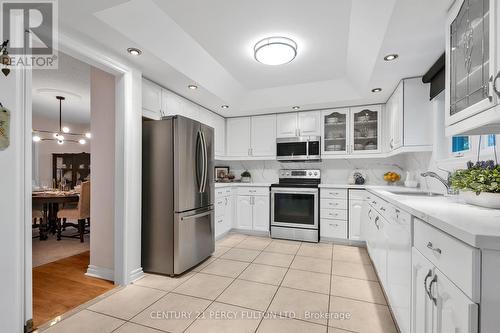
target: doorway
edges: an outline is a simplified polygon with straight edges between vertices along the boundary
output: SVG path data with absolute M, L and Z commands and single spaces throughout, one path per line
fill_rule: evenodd
M 59 65 L 57 70 L 32 70 L 32 126 L 33 130 L 32 163 L 32 238 L 33 323 L 34 328 L 56 319 L 66 312 L 114 288 L 114 248 L 113 244 L 115 204 L 114 200 L 115 130 L 115 76 L 59 51 Z

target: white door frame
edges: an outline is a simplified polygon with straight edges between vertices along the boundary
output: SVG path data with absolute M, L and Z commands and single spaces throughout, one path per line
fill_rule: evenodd
M 115 95 L 116 106 L 115 113 L 115 174 L 114 241 L 114 282 L 118 285 L 127 285 L 143 275 L 141 264 L 141 204 L 142 150 L 142 115 L 141 111 L 142 99 L 142 73 L 122 59 L 111 55 L 96 44 L 87 41 L 83 42 L 59 32 L 59 50 L 73 57 L 114 75 L 116 80 Z M 32 318 L 32 236 L 31 231 L 32 225 L 32 209 L 31 205 L 32 177 L 31 163 L 32 159 L 31 121 L 32 117 L 31 102 L 31 71 L 25 71 L 22 88 L 25 113 L 25 147 L 24 151 L 25 181 L 25 230 L 23 242 L 24 246 L 24 273 L 25 279 L 24 298 L 24 315 L 26 321 Z

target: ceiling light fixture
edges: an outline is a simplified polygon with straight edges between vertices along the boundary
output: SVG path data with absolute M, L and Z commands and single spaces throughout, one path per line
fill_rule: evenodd
M 375 88 L 371 90 L 373 93 L 377 93 L 382 91 L 382 88 Z
M 70 128 L 66 126 L 62 127 L 62 102 L 66 98 L 62 96 L 56 96 L 56 98 L 59 102 L 59 130 L 56 132 L 38 129 L 33 129 L 33 133 L 38 133 L 32 137 L 34 142 L 47 141 L 57 141 L 57 143 L 61 145 L 65 142 L 68 142 L 84 144 L 87 142 L 83 137 L 90 139 L 92 133 L 88 132 L 84 134 L 78 133 L 70 133 Z M 39 136 L 42 134 L 48 135 L 52 133 L 52 138 L 43 137 Z M 67 139 L 61 134 L 64 133 L 71 138 Z M 74 136 L 78 136 L 81 138 L 74 138 Z
M 222 105 L 221 108 L 223 109 L 227 109 L 230 107 L 227 105 Z
M 398 58 L 400 56 L 397 54 L 388 54 L 390 55 L 386 55 L 384 58 L 385 61 L 392 61 Z
M 284 37 L 269 37 L 262 40 L 255 44 L 254 49 L 254 58 L 259 62 L 268 65 L 282 65 L 291 62 L 296 57 L 297 53 L 297 43 L 291 39 Z
M 127 52 L 132 55 L 134 56 L 138 56 L 142 54 L 142 51 L 140 49 L 131 47 L 129 48 L 127 48 Z
M 188 85 L 188 88 L 192 90 L 194 90 L 198 89 L 198 86 L 196 85 L 190 84 L 192 85 Z
M 300 108 L 300 106 L 293 106 L 292 109 L 295 110 L 299 110 Z

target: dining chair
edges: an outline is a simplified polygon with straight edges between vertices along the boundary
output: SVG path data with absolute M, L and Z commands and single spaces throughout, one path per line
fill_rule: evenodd
M 57 240 L 61 240 L 61 237 L 79 238 L 80 242 L 84 242 L 84 234 L 90 232 L 85 229 L 86 220 L 90 220 L 90 181 L 81 184 L 80 194 L 78 203 L 76 207 L 64 207 L 57 212 Z M 61 235 L 61 229 L 69 226 L 77 228 L 79 233 L 77 235 L 65 236 Z M 66 221 L 69 220 L 76 220 L 78 223 L 71 223 Z
M 43 221 L 44 215 L 43 211 L 43 207 L 34 205 L 32 207 L 32 228 L 39 228 Z M 34 236 L 31 238 L 36 238 L 40 236 Z M 37 222 L 38 219 L 38 224 Z

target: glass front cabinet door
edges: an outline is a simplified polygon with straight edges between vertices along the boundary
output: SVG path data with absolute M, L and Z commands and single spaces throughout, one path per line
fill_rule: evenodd
M 499 25 L 498 20 L 499 4 L 497 0 L 457 0 L 450 10 L 446 26 L 446 126 L 451 125 L 497 105 L 499 96 L 500 81 L 498 69 L 498 33 Z
M 381 126 L 381 105 L 374 105 L 372 106 L 366 106 L 351 108 L 350 116 L 351 131 L 350 146 L 350 150 L 352 154 L 361 153 L 373 153 L 380 152 L 381 144 L 380 138 Z
M 347 154 L 349 150 L 349 108 L 344 108 L 342 109 L 338 109 L 326 110 L 322 112 L 322 118 L 323 131 L 322 135 L 323 141 L 322 148 L 323 146 L 323 154 L 328 155 Z

